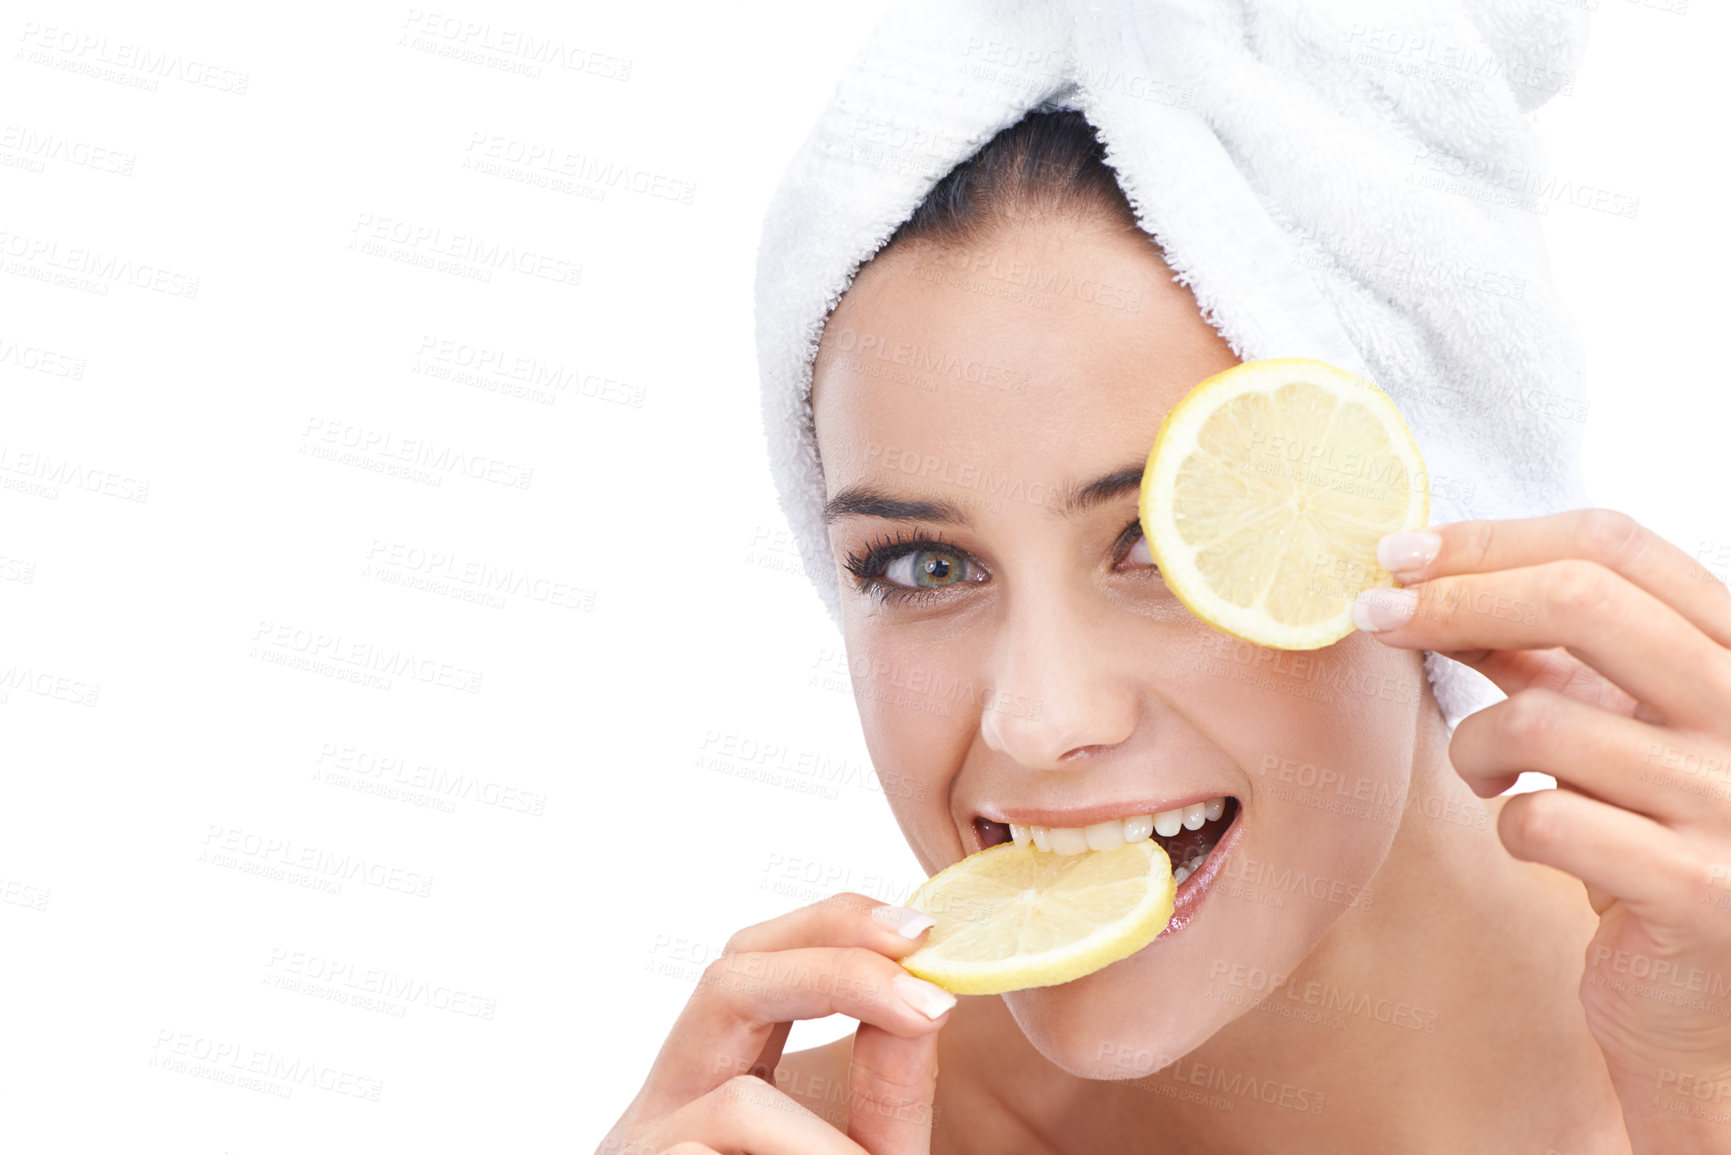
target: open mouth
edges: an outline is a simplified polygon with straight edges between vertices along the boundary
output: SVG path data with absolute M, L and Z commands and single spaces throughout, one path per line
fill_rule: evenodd
M 1235 797 L 1221 796 L 1160 812 L 1109 819 L 1083 827 L 1054 827 L 1005 823 L 977 816 L 973 824 L 982 850 L 1009 841 L 1060 855 L 1079 854 L 1089 850 L 1106 850 L 1151 837 L 1162 847 L 1173 865 L 1175 883 L 1181 886 L 1201 869 L 1233 825 L 1240 808 Z

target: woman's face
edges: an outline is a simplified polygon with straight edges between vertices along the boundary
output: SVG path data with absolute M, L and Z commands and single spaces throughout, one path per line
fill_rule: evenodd
M 1076 982 L 1004 996 L 1023 1031 L 1047 1058 L 1074 1074 L 1098 1078 L 1141 1076 L 1188 1052 L 1244 1011 L 1245 974 L 1290 975 L 1337 919 L 1350 916 L 1391 843 L 1404 803 L 1423 685 L 1420 657 L 1355 634 L 1320 652 L 1272 652 L 1226 637 L 1191 616 L 1153 568 L 1136 519 L 1140 472 L 1164 414 L 1197 382 L 1238 362 L 1143 234 L 1060 218 L 1011 226 L 964 250 L 896 245 L 865 266 L 828 321 L 814 369 L 814 412 L 842 598 L 844 632 L 865 739 L 905 836 L 928 872 L 1004 838 L 1008 821 L 1071 829 L 1226 797 L 1223 817 L 1173 840 L 1174 866 L 1205 845 L 1219 846 L 1180 888 L 1173 926 L 1139 953 Z

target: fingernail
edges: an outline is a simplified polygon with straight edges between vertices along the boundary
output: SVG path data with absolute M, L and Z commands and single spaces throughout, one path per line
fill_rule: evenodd
M 898 974 L 893 977 L 892 986 L 896 994 L 925 1017 L 935 1020 L 954 1006 L 957 1000 L 952 994 L 935 985 L 907 974 Z
M 930 916 L 906 906 L 886 905 L 872 909 L 871 918 L 888 929 L 896 932 L 909 939 L 916 938 L 927 929 L 935 925 L 935 920 Z
M 1410 620 L 1416 608 L 1418 593 L 1416 589 L 1408 589 L 1380 587 L 1363 591 L 1354 602 L 1352 613 L 1354 623 L 1358 629 L 1368 632 L 1382 632 L 1396 629 Z
M 1432 532 L 1406 532 L 1386 535 L 1379 541 L 1376 552 L 1378 563 L 1386 570 L 1398 576 L 1420 571 L 1435 558 L 1440 549 L 1440 535 Z

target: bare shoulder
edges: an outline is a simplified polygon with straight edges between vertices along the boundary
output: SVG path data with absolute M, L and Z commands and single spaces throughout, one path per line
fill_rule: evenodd
M 828 1044 L 784 1055 L 775 1072 L 775 1085 L 784 1093 L 844 1133 L 848 1122 L 848 1092 L 853 1036 L 851 1032 Z

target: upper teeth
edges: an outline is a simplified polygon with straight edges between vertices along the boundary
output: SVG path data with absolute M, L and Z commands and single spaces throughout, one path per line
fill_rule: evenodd
M 1153 814 L 1144 814 L 1108 820 L 1083 827 L 1053 827 L 1008 823 L 1013 841 L 1018 845 L 1026 845 L 1031 841 L 1037 849 L 1064 855 L 1079 854 L 1086 850 L 1107 850 L 1147 838 L 1154 832 L 1165 838 L 1176 835 L 1180 829 L 1197 830 L 1206 822 L 1219 819 L 1224 812 L 1225 797 L 1216 797 L 1205 801 Z

